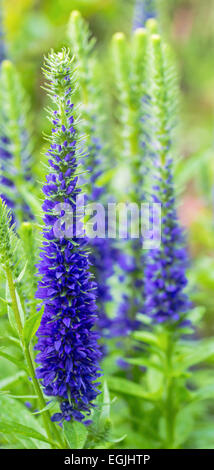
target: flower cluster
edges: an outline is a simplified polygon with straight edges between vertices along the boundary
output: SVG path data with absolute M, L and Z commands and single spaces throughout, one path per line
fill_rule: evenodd
M 155 322 L 160 323 L 167 321 L 185 323 L 185 315 L 191 306 L 188 296 L 185 292 L 185 288 L 187 284 L 186 271 L 188 264 L 188 259 L 186 250 L 184 246 L 184 236 L 182 228 L 180 227 L 176 212 L 174 192 L 172 176 L 172 162 L 170 159 L 163 167 L 159 168 L 160 174 L 154 187 L 153 202 L 161 204 L 162 212 L 162 227 L 161 248 L 148 251 L 145 272 L 145 303 L 144 305 L 145 313 L 153 318 Z
M 97 344 L 98 334 L 92 330 L 96 319 L 96 311 L 95 298 L 96 286 L 89 272 L 89 261 L 85 239 L 73 237 L 69 239 L 62 235 L 58 240 L 54 233 L 54 227 L 64 215 L 63 204 L 69 204 L 77 220 L 76 203 L 76 198 L 79 193 L 77 170 L 80 153 L 80 146 L 73 107 L 71 100 L 73 84 L 72 61 L 64 49 L 61 53 L 49 55 L 44 72 L 46 77 L 50 81 L 47 85 L 48 91 L 55 106 L 55 110 L 50 110 L 50 115 L 53 125 L 50 148 L 48 152 L 50 169 L 43 191 L 46 197 L 43 206 L 45 214 L 44 242 L 39 265 L 39 272 L 42 277 L 36 297 L 43 299 L 44 311 L 39 329 L 37 333 L 38 339 L 36 349 L 40 351 L 36 359 L 39 364 L 37 371 L 37 377 L 41 379 L 46 395 L 53 396 L 59 399 L 61 412 L 56 414 L 51 418 L 55 421 L 68 420 L 72 418 L 80 421 L 84 420 L 85 414 L 90 414 L 90 409 L 98 393 L 96 380 L 100 375 L 98 361 L 101 354 Z M 62 203 L 62 210 L 56 210 Z

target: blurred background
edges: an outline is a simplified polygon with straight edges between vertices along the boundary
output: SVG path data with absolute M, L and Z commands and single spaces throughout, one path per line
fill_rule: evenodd
M 157 0 L 152 2 L 160 21 L 162 31 L 174 51 L 179 75 L 181 96 L 180 105 L 180 126 L 178 136 L 178 161 L 176 171 L 177 182 L 181 190 L 179 214 L 183 223 L 187 228 L 189 244 L 192 260 L 190 280 L 194 287 L 192 296 L 194 301 L 206 309 L 204 329 L 208 335 L 214 332 L 213 308 L 214 270 L 214 122 L 214 76 L 213 65 L 214 43 L 214 0 Z M 106 81 L 109 79 L 109 68 L 107 64 L 109 53 L 109 45 L 112 34 L 118 31 L 124 31 L 128 36 L 132 33 L 136 1 L 129 0 L 2 0 L 2 42 L 1 53 L 13 60 L 21 74 L 23 84 L 30 97 L 36 150 L 35 169 L 40 177 L 41 148 L 44 144 L 42 132 L 47 130 L 47 122 L 44 110 L 45 95 L 41 88 L 43 80 L 41 69 L 43 57 L 51 48 L 58 49 L 67 44 L 66 27 L 71 10 L 79 9 L 89 23 L 91 31 L 97 39 L 97 48 Z

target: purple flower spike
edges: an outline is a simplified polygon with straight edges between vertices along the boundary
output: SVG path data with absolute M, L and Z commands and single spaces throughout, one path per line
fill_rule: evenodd
M 174 191 L 172 179 L 172 162 L 168 161 L 161 170 L 161 176 L 159 179 L 159 186 L 154 189 L 157 202 L 161 203 L 162 211 L 162 234 L 161 247 L 148 251 L 145 272 L 145 306 L 144 304 L 145 313 L 153 318 L 155 322 L 159 323 L 168 322 L 178 322 L 180 325 L 186 323 L 185 317 L 187 312 L 192 307 L 185 290 L 187 284 L 186 271 L 188 264 L 188 259 L 184 244 L 185 243 L 183 231 L 179 224 L 176 212 L 174 198 Z
M 67 100 L 71 98 L 70 84 L 72 79 L 72 62 L 67 52 L 63 50 L 60 54 L 50 54 L 47 60 L 47 71 L 45 75 L 50 82 L 50 94 L 53 99 L 59 121 L 57 125 L 57 131 L 51 136 L 51 146 L 54 165 L 57 161 L 55 173 L 50 173 L 47 177 L 47 182 L 56 181 L 56 185 L 44 185 L 47 198 L 43 206 L 45 227 L 43 233 L 44 239 L 38 271 L 41 277 L 36 297 L 42 299 L 44 310 L 40 326 L 37 333 L 38 341 L 36 348 L 39 352 L 36 359 L 39 366 L 37 370 L 37 376 L 41 381 L 46 395 L 57 397 L 60 404 L 60 412 L 51 417 L 53 421 L 72 420 L 85 421 L 85 414 L 89 415 L 94 400 L 99 392 L 97 388 L 97 379 L 100 375 L 98 361 L 101 355 L 98 345 L 98 335 L 93 329 L 96 318 L 96 286 L 90 275 L 86 240 L 82 238 L 66 238 L 64 233 L 58 239 L 54 231 L 55 223 L 60 222 L 65 230 L 65 225 L 61 218 L 64 213 L 62 209 L 58 211 L 59 204 L 66 203 L 66 207 L 70 204 L 71 210 L 75 210 L 75 200 L 81 189 L 77 187 L 77 178 L 75 174 L 77 168 L 78 152 L 75 147 L 74 135 L 77 131 L 72 113 L 73 106 L 66 112 Z M 67 154 L 66 148 L 63 144 L 65 137 L 69 145 L 73 148 L 72 158 L 68 163 L 65 158 Z M 74 121 L 74 129 L 72 133 L 68 130 L 70 120 Z M 54 190 L 46 189 L 50 186 L 54 186 Z M 62 125 L 66 127 L 62 135 Z M 61 183 L 63 175 L 63 186 Z M 53 164 L 50 171 L 53 171 Z

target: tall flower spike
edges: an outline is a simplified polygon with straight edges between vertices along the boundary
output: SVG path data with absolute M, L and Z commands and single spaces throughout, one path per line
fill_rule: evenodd
M 105 175 L 106 167 L 106 151 L 104 142 L 108 140 L 104 138 L 105 130 L 105 116 L 104 114 L 106 109 L 103 91 L 97 79 L 97 62 L 94 50 L 95 39 L 92 38 L 87 24 L 78 11 L 73 11 L 70 17 L 68 33 L 72 49 L 75 55 L 79 85 L 80 99 L 82 106 L 83 125 L 82 132 L 87 136 L 84 143 L 86 148 L 85 152 L 88 154 L 87 163 L 88 178 L 87 187 L 87 199 L 91 202 L 100 202 L 104 203 L 107 201 L 108 189 L 107 185 L 99 185 L 99 178 Z M 97 284 L 98 327 L 102 332 L 102 337 L 109 323 L 106 313 L 106 303 L 112 299 L 109 281 L 114 272 L 114 268 L 118 255 L 118 251 L 114 245 L 112 239 L 106 238 L 91 238 L 89 242 L 91 250 L 90 259 Z
M 64 214 L 64 210 L 56 212 L 59 205 L 65 203 L 76 213 L 76 198 L 81 191 L 78 185 L 77 171 L 80 154 L 80 143 L 78 138 L 77 119 L 74 115 L 73 105 L 71 101 L 75 81 L 72 61 L 68 52 L 64 49 L 59 54 L 51 52 L 46 60 L 44 73 L 49 82 L 46 86 L 54 107 L 48 111 L 53 126 L 48 154 L 49 158 L 50 172 L 47 176 L 43 191 L 46 197 L 43 206 L 45 227 L 43 232 L 44 240 L 39 267 L 39 273 L 42 277 L 38 287 L 37 297 L 43 300 L 44 312 L 37 334 L 38 338 L 36 349 L 40 351 L 36 359 L 39 364 L 37 375 L 41 380 L 46 395 L 57 397 L 59 401 L 61 412 L 54 415 L 52 419 L 58 421 L 74 419 L 80 421 L 84 420 L 85 414 L 90 414 L 90 410 L 98 393 L 96 380 L 100 375 L 98 363 L 100 353 L 97 343 L 97 333 L 92 330 L 96 319 L 95 291 L 96 287 L 89 272 L 89 263 L 85 239 L 73 237 L 69 239 L 62 235 L 57 239 L 54 233 L 54 226 Z
M 176 212 L 173 179 L 173 167 L 171 141 L 174 124 L 176 93 L 176 88 L 173 84 L 173 75 L 166 46 L 162 42 L 158 35 L 152 35 L 151 40 L 151 67 L 152 81 L 151 85 L 152 109 L 151 133 L 155 138 L 152 143 L 156 151 L 155 162 L 155 183 L 153 187 L 153 202 L 161 204 L 162 214 L 162 232 L 161 247 L 148 251 L 145 272 L 145 313 L 159 323 L 168 322 L 184 323 L 187 311 L 191 308 L 191 304 L 184 290 L 187 284 L 186 271 L 188 260 L 184 242 L 184 235 L 179 223 Z
M 145 200 L 144 183 L 144 176 L 146 165 L 145 127 L 146 121 L 147 104 L 145 99 L 146 91 L 145 85 L 147 56 L 147 30 L 140 28 L 134 32 L 132 40 L 132 47 L 131 52 L 124 33 L 118 33 L 113 36 L 113 53 L 115 69 L 115 74 L 118 92 L 120 136 L 122 136 L 122 146 L 120 146 L 120 152 L 123 161 L 129 169 L 130 180 L 126 186 L 126 191 L 128 194 L 129 202 L 140 205 Z M 129 254 L 126 260 L 122 259 L 121 269 L 126 273 L 123 299 L 119 306 L 117 314 L 112 327 L 113 333 L 117 336 L 125 336 L 138 327 L 139 323 L 136 318 L 137 314 L 142 311 L 143 305 L 142 293 L 143 285 L 143 270 L 142 239 L 139 235 L 138 239 L 128 240 L 124 245 L 124 251 Z
M 32 146 L 31 137 L 28 125 L 28 118 L 29 106 L 16 69 L 10 61 L 4 60 L 1 67 L 1 78 L 0 101 L 1 105 L 0 116 L 0 194 L 10 209 L 13 216 L 13 221 L 19 222 L 34 219 L 26 200 L 26 186 L 30 185 L 32 160 Z

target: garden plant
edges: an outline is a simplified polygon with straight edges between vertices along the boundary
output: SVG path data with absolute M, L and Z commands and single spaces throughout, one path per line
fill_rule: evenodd
M 197 20 L 192 2 L 149 0 L 123 1 L 61 1 L 27 2 L 19 0 L 13 13 L 14 1 L 1 3 L 0 72 L 0 256 L 0 449 L 189 449 L 214 448 L 214 332 L 212 295 L 214 283 L 213 181 L 212 120 L 214 101 L 206 108 L 206 95 L 211 89 L 210 63 L 205 55 L 200 77 L 196 52 Z M 198 1 L 201 16 L 208 9 L 208 2 Z M 208 45 L 203 34 L 204 50 Z M 127 16 L 123 11 L 126 2 Z

